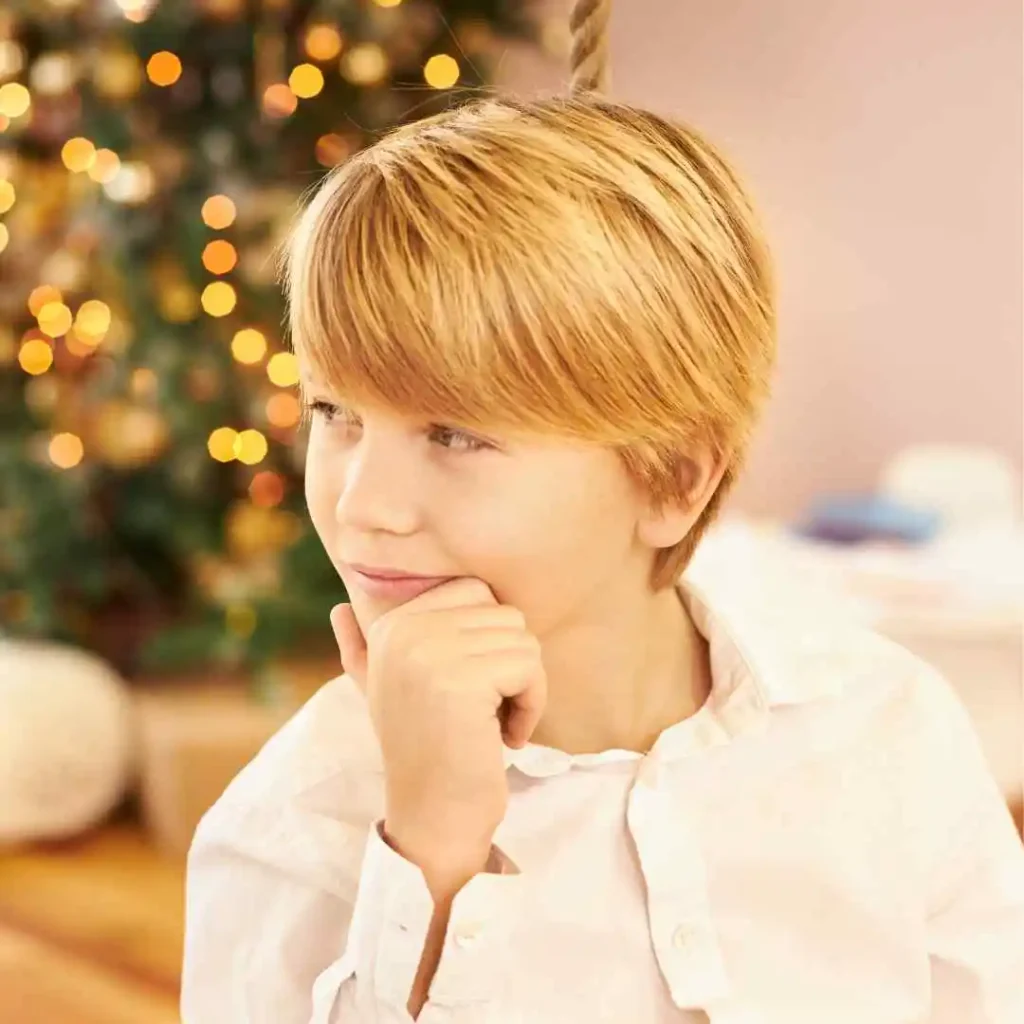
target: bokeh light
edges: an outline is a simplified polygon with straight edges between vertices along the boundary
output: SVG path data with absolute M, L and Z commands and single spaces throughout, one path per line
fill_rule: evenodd
M 0 223 L 0 253 L 2 253 L 6 248 L 9 242 L 9 230 L 4 223 Z
M 70 308 L 62 302 L 49 302 L 42 307 L 38 315 L 39 328 L 45 334 L 53 338 L 59 337 L 65 334 L 71 326 L 73 318 Z
M 212 458 L 220 462 L 226 463 L 235 460 L 235 443 L 238 433 L 233 428 L 224 426 L 216 429 L 210 434 L 207 444 L 208 451 Z
M 211 273 L 219 275 L 228 273 L 235 267 L 238 257 L 235 247 L 229 241 L 218 239 L 208 243 L 203 250 L 202 261 L 205 268 Z
M 63 432 L 54 435 L 49 444 L 48 449 L 49 458 L 54 465 L 62 469 L 72 468 L 80 463 L 84 455 L 84 447 L 80 438 L 72 433 Z
M 437 89 L 449 88 L 457 83 L 460 73 L 459 65 L 455 59 L 447 54 L 436 54 L 427 61 L 424 67 L 424 77 L 428 85 Z
M 320 137 L 315 144 L 315 155 L 318 162 L 325 167 L 333 167 L 347 158 L 351 151 L 349 143 L 341 136 L 335 133 L 329 133 Z
M 281 352 L 272 356 L 267 365 L 267 374 L 272 383 L 280 387 L 290 387 L 297 384 L 299 377 L 297 360 L 293 353 Z
M 65 142 L 61 150 L 61 159 L 65 166 L 72 172 L 80 172 L 89 170 L 95 162 L 96 156 L 96 149 L 92 141 L 83 137 L 73 137 Z
M 388 72 L 388 59 L 382 47 L 375 43 L 362 43 L 354 47 L 342 56 L 339 67 L 342 74 L 347 80 L 356 85 L 372 85 L 381 81 Z
M 84 335 L 95 337 L 101 336 L 106 333 L 110 326 L 112 317 L 110 308 L 106 303 L 100 300 L 93 299 L 83 302 L 79 308 L 75 318 L 75 326 L 77 331 Z
M 49 284 L 44 284 L 36 287 L 30 293 L 27 302 L 29 310 L 34 317 L 38 317 L 42 308 L 49 302 L 63 302 L 63 296 L 59 289 Z
M 283 500 L 285 493 L 285 481 L 279 474 L 269 470 L 264 470 L 255 474 L 249 486 L 248 491 L 251 500 L 257 507 L 266 508 L 276 507 Z
M 318 24 L 310 27 L 306 34 L 304 44 L 306 53 L 312 60 L 327 61 L 337 57 L 341 50 L 343 43 L 343 39 L 337 28 L 329 24 Z
M 268 117 L 283 118 L 293 114 L 297 107 L 298 100 L 295 94 L 286 83 L 274 83 L 266 88 L 263 95 L 263 108 Z
M 222 281 L 216 281 L 207 285 L 202 292 L 201 301 L 202 307 L 207 314 L 216 317 L 221 317 L 227 315 L 234 309 L 237 302 L 237 295 L 234 288 L 229 283 Z
M 12 182 L 5 179 L 0 179 L 0 214 L 5 213 L 12 208 L 17 199 L 15 187 Z
M 159 51 L 151 56 L 146 65 L 146 73 L 152 83 L 158 86 L 165 87 L 172 85 L 180 78 L 182 71 L 182 64 L 180 58 L 175 54 L 169 51 Z
M 226 195 L 219 194 L 209 197 L 204 203 L 201 210 L 202 220 L 207 226 L 215 230 L 223 230 L 232 224 L 236 215 L 236 208 L 234 202 Z
M 231 345 L 231 349 L 234 359 L 243 364 L 254 364 L 262 361 L 267 349 L 267 343 L 264 335 L 259 331 L 253 328 L 243 328 L 234 335 Z
M 259 463 L 266 457 L 268 450 L 268 441 L 262 433 L 254 429 L 246 429 L 239 433 L 234 440 L 233 449 L 235 457 L 241 462 L 248 465 L 254 465 Z
M 0 114 L 12 119 L 19 117 L 27 112 L 31 104 L 31 96 L 29 91 L 23 84 L 16 82 L 8 82 L 0 87 Z
M 304 99 L 313 97 L 320 93 L 324 86 L 324 76 L 321 70 L 313 64 L 305 63 L 295 67 L 289 75 L 288 86 L 297 97 Z
M 19 352 L 18 360 L 21 367 L 25 372 L 31 375 L 36 375 L 44 373 L 49 369 L 53 362 L 53 351 L 51 345 L 40 338 L 32 337 L 23 343 Z
M 295 426 L 301 418 L 301 406 L 297 397 L 289 392 L 281 392 L 270 397 L 266 405 L 266 414 L 268 422 L 272 425 L 279 428 L 289 428 Z
M 120 170 L 121 162 L 117 153 L 110 149 L 102 148 L 95 152 L 95 159 L 87 170 L 88 176 L 93 180 L 99 183 L 104 184 L 113 180 Z

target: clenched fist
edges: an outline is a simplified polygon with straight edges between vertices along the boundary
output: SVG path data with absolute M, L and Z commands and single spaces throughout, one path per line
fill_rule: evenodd
M 537 639 L 527 630 L 521 611 L 498 604 L 487 584 L 469 577 L 448 581 L 379 617 L 364 638 L 350 605 L 339 605 L 332 611 L 332 621 L 344 668 L 364 691 L 384 758 L 386 785 L 385 837 L 397 850 L 443 886 L 444 879 L 482 870 L 495 830 L 506 813 L 508 793 L 501 740 L 516 748 L 530 740 L 546 701 L 546 680 Z

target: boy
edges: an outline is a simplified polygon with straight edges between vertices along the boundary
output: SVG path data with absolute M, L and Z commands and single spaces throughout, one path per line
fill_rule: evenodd
M 903 650 L 837 622 L 772 582 L 752 579 L 741 589 L 681 574 L 735 476 L 765 395 L 776 348 L 770 259 L 745 193 L 720 155 L 697 134 L 627 105 L 587 97 L 531 101 L 485 100 L 395 132 L 339 168 L 304 212 L 289 249 L 291 327 L 312 419 L 306 489 L 312 519 L 351 596 L 332 618 L 346 675 L 323 688 L 240 775 L 199 826 L 190 856 L 183 1003 L 185 1024 L 298 1024 L 628 1021 L 730 1024 L 1017 1024 L 1024 1019 L 1024 853 L 962 710 L 942 681 Z

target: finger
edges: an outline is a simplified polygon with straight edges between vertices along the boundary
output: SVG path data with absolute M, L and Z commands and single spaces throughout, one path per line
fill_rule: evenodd
M 511 746 L 522 746 L 529 740 L 541 719 L 547 700 L 547 680 L 543 665 L 534 650 L 508 651 L 490 677 L 498 692 L 508 703 L 505 721 L 505 740 Z
M 460 656 L 477 657 L 510 653 L 518 653 L 537 658 L 539 650 L 538 642 L 533 636 L 521 629 L 499 626 L 467 629 L 458 636 L 456 650 Z
M 470 607 L 477 605 L 493 606 L 497 604 L 496 598 L 488 585 L 478 578 L 472 577 L 458 577 L 440 584 L 400 606 L 404 613 L 414 613 L 451 608 Z
M 350 604 L 342 603 L 332 609 L 330 619 L 338 647 L 343 669 L 357 684 L 361 689 L 365 690 L 367 655 L 367 649 L 364 636 Z
M 526 618 L 519 609 L 509 605 L 481 605 L 451 611 L 453 622 L 460 631 L 500 629 L 511 629 L 526 633 Z

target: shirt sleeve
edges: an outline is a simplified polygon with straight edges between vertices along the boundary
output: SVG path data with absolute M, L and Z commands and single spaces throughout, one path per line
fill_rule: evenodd
M 941 680 L 929 735 L 929 774 L 934 807 L 932 839 L 928 936 L 932 967 L 933 1013 L 930 1024 L 1017 1024 L 1024 1019 L 1024 846 L 964 707 L 946 683 Z
M 377 822 L 370 829 L 355 899 L 346 901 L 313 875 L 309 854 L 298 854 L 296 835 L 275 853 L 266 838 L 258 844 L 241 844 L 231 830 L 200 827 L 190 852 L 186 888 L 186 933 L 181 1005 L 183 1024 L 412 1024 L 406 1006 L 425 943 L 434 906 L 421 871 L 386 845 Z M 421 1024 L 470 1024 L 481 1001 L 488 1001 L 500 978 L 501 950 L 515 905 L 516 873 L 508 860 L 497 854 L 504 873 L 475 876 L 454 899 L 444 950 L 427 1002 L 418 1019 Z

